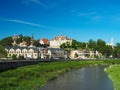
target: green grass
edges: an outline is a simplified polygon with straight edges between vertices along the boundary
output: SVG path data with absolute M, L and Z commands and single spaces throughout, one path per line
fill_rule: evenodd
M 120 64 L 116 65 L 108 67 L 106 71 L 113 82 L 114 86 L 114 89 L 116 90 L 120 90 Z
M 99 61 L 101 60 L 98 60 L 94 61 L 66 61 L 52 62 L 38 63 L 40 64 L 27 66 L 17 68 L 17 69 L 5 71 L 5 72 L 0 73 L 0 90 L 36 90 L 41 87 L 45 85 L 49 79 L 50 80 L 53 79 L 66 72 L 72 69 L 75 69 L 80 68 L 84 66 L 102 65 L 108 65 L 120 63 L 120 60 L 107 60 Z

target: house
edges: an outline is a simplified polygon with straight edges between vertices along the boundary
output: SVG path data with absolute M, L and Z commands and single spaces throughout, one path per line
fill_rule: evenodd
M 67 57 L 67 52 L 62 49 L 58 48 L 50 48 L 41 47 L 37 48 L 39 49 L 39 55 L 41 59 L 66 59 Z
M 50 59 L 67 59 L 67 52 L 65 50 L 58 48 L 48 48 L 48 54 Z
M 42 39 L 38 42 L 42 45 L 44 45 L 49 46 L 50 44 L 49 40 L 45 38 Z
M 14 55 L 16 55 L 17 59 L 18 58 L 21 56 L 23 56 L 26 60 L 27 58 L 32 59 L 39 59 L 37 58 L 44 59 L 66 59 L 67 57 L 67 52 L 62 49 L 57 48 L 53 48 L 41 47 L 32 47 L 30 46 L 26 47 L 12 46 L 8 46 L 10 47 L 6 47 L 6 50 L 8 54 L 7 57 L 10 58 Z
M 39 57 L 42 59 L 50 59 L 50 55 L 48 53 L 48 48 L 44 47 L 38 47 L 39 53 Z
M 35 47 L 24 47 L 14 46 L 10 46 L 5 48 L 8 54 L 7 57 L 10 58 L 14 55 L 18 56 L 17 57 L 18 59 L 21 55 L 22 56 L 25 58 L 37 59 L 39 55 L 38 53 L 38 49 Z
M 63 36 L 61 33 L 61 35 L 54 37 L 53 40 L 50 41 L 50 48 L 60 48 L 60 45 L 67 42 L 71 44 L 72 43 L 72 39 L 68 38 L 66 37 L 68 36 Z
M 95 59 L 95 56 L 99 56 L 99 52 L 98 51 L 84 50 L 72 50 L 70 53 L 70 58 L 73 59 Z

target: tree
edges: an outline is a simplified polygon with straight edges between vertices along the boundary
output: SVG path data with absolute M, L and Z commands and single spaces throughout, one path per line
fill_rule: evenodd
M 13 54 L 12 57 L 13 60 L 16 60 L 17 59 L 17 55 L 15 54 Z
M 97 50 L 103 54 L 104 56 L 104 50 L 106 46 L 106 42 L 100 39 L 98 39 L 97 42 L 96 50 Z
M 85 49 L 86 47 L 86 43 L 84 42 L 77 42 L 76 46 L 78 50 L 79 49 Z
M 37 47 L 40 45 L 39 40 L 34 40 L 34 45 Z
M 74 49 L 77 49 L 77 46 L 78 44 L 76 40 L 72 40 L 72 45 L 70 46 Z
M 27 46 L 31 45 L 30 44 L 31 38 L 32 37 L 27 36 L 23 37 L 23 39 L 26 43 L 27 41 Z
M 97 42 L 97 46 L 102 47 L 102 46 L 106 46 L 106 42 L 101 39 L 98 39 Z
M 60 48 L 64 49 L 65 47 L 66 49 L 66 43 L 64 43 L 60 45 Z
M 120 48 L 120 43 L 116 43 L 116 47 L 119 48 Z
M 20 44 L 23 40 L 23 35 L 21 33 L 19 36 L 18 34 L 18 39 L 16 40 L 17 44 Z
M 5 48 L 0 45 L 0 58 L 6 58 L 7 56 L 7 50 L 6 52 Z
M 115 48 L 114 46 L 113 57 L 118 58 L 120 58 L 120 43 L 116 43 L 116 44 Z
M 3 38 L 0 42 L 0 45 L 3 46 L 12 46 L 12 41 L 13 43 L 12 37 L 5 37 L 7 38 Z
M 93 50 L 95 50 L 97 45 L 95 41 L 91 39 L 90 39 L 88 43 L 88 47 Z
M 108 58 L 110 57 L 111 54 L 112 56 L 113 51 L 112 46 L 108 45 L 107 44 L 104 48 L 103 46 L 103 50 L 102 53 L 104 53 L 104 56 Z

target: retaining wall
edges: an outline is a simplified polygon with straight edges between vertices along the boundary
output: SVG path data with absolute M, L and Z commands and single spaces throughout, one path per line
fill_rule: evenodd
M 21 66 L 24 66 L 37 64 L 41 62 L 40 60 L 14 60 L 2 61 L 1 59 L 0 64 L 0 72 L 11 69 L 14 69 Z

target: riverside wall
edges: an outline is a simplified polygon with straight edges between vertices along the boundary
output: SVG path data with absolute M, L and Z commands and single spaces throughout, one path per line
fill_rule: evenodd
M 37 64 L 41 62 L 40 60 L 7 60 L 9 61 L 5 60 L 7 61 L 3 60 L 0 60 L 0 72 L 11 69 L 13 69 L 23 66 L 32 65 Z

